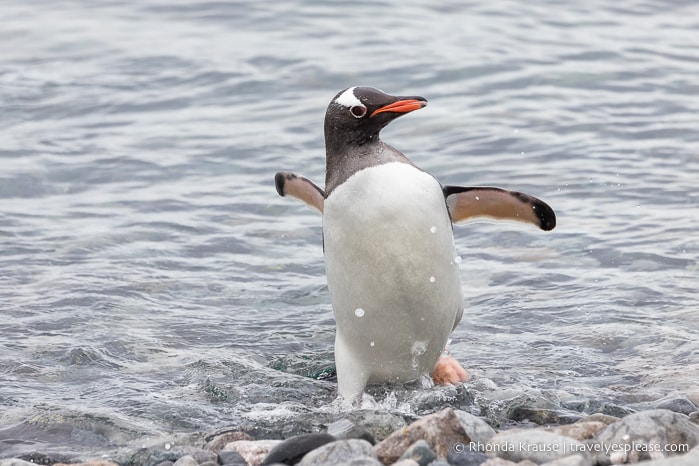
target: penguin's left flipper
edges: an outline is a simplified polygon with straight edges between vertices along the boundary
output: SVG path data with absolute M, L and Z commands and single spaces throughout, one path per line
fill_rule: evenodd
M 447 354 L 442 354 L 437 361 L 431 375 L 435 384 L 442 385 L 452 384 L 454 385 L 468 381 L 469 377 L 467 373 L 456 359 Z
M 443 190 L 449 212 L 453 223 L 457 223 L 479 217 L 488 217 L 496 219 L 514 220 L 533 224 L 546 231 L 552 230 L 556 225 L 556 217 L 552 208 L 547 204 L 539 199 L 523 193 L 492 187 L 472 187 L 444 186 Z
M 275 184 L 277 192 L 282 196 L 290 196 L 302 201 L 311 207 L 322 213 L 324 205 L 324 191 L 310 180 L 306 178 L 291 172 L 278 172 L 275 176 Z

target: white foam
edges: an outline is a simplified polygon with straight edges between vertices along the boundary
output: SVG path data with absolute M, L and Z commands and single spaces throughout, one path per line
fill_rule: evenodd
M 352 108 L 354 106 L 363 106 L 360 100 L 355 96 L 354 91 L 355 87 L 351 87 L 344 91 L 339 97 L 335 99 L 335 102 L 348 108 Z

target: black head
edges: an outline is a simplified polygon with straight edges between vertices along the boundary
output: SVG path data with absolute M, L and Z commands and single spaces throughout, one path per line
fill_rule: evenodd
M 326 147 L 329 153 L 334 153 L 345 150 L 353 146 L 360 146 L 378 140 L 379 131 L 393 120 L 402 115 L 424 107 L 427 103 L 425 98 L 417 96 L 393 96 L 371 87 L 353 87 L 339 92 L 328 106 L 325 119 L 325 135 Z

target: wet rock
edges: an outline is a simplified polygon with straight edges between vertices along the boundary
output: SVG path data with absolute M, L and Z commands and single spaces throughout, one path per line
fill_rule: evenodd
M 174 462 L 170 461 L 165 461 L 160 463 L 159 463 L 155 466 L 170 466 L 174 465 Z
M 360 412 L 357 417 L 355 424 L 364 428 L 377 440 L 383 440 L 394 432 L 406 426 L 408 424 L 403 417 L 394 414 L 386 413 Z
M 607 424 L 599 421 L 589 421 L 585 422 L 577 422 L 573 424 L 558 426 L 543 427 L 544 430 L 580 441 L 592 439 L 598 432 L 607 427 Z
M 198 464 L 200 465 L 198 466 L 219 466 L 218 462 L 212 461 L 206 461 Z
M 332 435 L 325 433 L 316 433 L 314 434 L 305 434 L 289 438 L 276 445 L 267 455 L 262 464 L 267 465 L 275 463 L 284 463 L 288 465 L 294 465 L 299 462 L 305 454 L 321 446 L 337 440 Z
M 585 452 L 585 447 L 582 443 L 567 437 L 540 429 L 514 429 L 500 432 L 488 441 L 487 452 L 501 458 L 517 462 L 529 460 L 538 464 L 553 461 L 576 452 Z
M 408 448 L 399 459 L 399 462 L 403 460 L 413 460 L 419 464 L 419 466 L 426 466 L 437 458 L 435 453 L 430 446 L 425 440 L 418 440 L 418 441 L 409 446 Z
M 447 459 L 450 465 L 457 466 L 479 466 L 490 458 L 483 452 L 471 446 L 475 445 L 479 445 L 485 449 L 485 443 L 475 442 L 477 443 L 465 444 L 455 444 L 453 448 L 448 452 Z
M 604 465 L 653 460 L 681 454 L 683 448 L 693 448 L 699 444 L 699 426 L 690 422 L 687 416 L 667 410 L 649 410 L 629 415 L 618 422 L 610 425 L 598 434 L 595 442 L 596 446 L 597 462 Z
M 252 438 L 246 433 L 239 431 L 230 431 L 228 432 L 224 432 L 210 436 L 206 438 L 207 442 L 203 448 L 210 451 L 217 453 L 220 451 L 229 443 L 240 440 L 252 440 Z
M 219 463 L 223 465 L 232 466 L 247 466 L 247 462 L 245 460 L 238 452 L 230 450 L 221 450 L 218 454 Z
M 480 418 L 469 413 L 459 410 L 454 410 L 457 418 L 464 430 L 470 438 L 472 442 L 475 442 L 485 444 L 496 432 L 490 425 Z
M 581 454 L 576 454 L 574 455 L 570 455 L 550 462 L 544 463 L 540 466 L 592 466 L 593 463 L 591 457 Z
M 193 457 L 189 455 L 185 455 L 176 461 L 173 466 L 198 466 L 199 464 Z
M 365 459 L 376 460 L 376 455 L 371 444 L 365 440 L 353 439 L 347 440 L 340 440 L 328 443 L 306 454 L 298 465 L 301 466 L 322 466 L 330 464 L 341 464 L 350 463 L 355 460 L 359 460 L 364 461 Z
M 630 414 L 636 413 L 635 410 L 629 408 L 623 407 L 610 403 L 603 403 L 596 411 L 596 413 L 622 418 Z
M 377 442 L 369 430 L 362 426 L 356 424 L 348 419 L 342 419 L 332 423 L 327 426 L 327 433 L 339 440 L 352 439 L 364 439 L 373 445 Z
M 205 463 L 210 461 L 217 462 L 218 454 L 211 451 L 203 449 L 192 449 L 190 450 L 185 450 L 185 452 L 195 460 L 199 464 Z
M 379 460 L 386 464 L 391 464 L 401 457 L 408 447 L 415 442 L 422 439 L 426 441 L 439 458 L 445 458 L 456 443 L 468 444 L 471 440 L 461 424 L 453 408 L 447 408 L 439 412 L 423 417 L 404 428 L 394 432 L 376 446 L 376 452 Z
M 511 419 L 518 422 L 529 421 L 539 425 L 550 424 L 571 424 L 581 419 L 582 417 L 579 413 L 569 412 L 551 409 L 545 409 L 522 407 L 516 407 L 510 412 L 509 417 Z
M 227 444 L 223 449 L 227 451 L 234 451 L 240 454 L 249 465 L 256 466 L 260 466 L 272 448 L 273 448 L 282 442 L 281 440 L 259 440 L 255 441 L 251 440 L 238 440 Z
M 693 402 L 688 399 L 684 397 L 679 397 L 661 401 L 655 405 L 655 409 L 666 409 L 678 413 L 682 414 L 689 415 L 693 412 L 699 409 Z
M 689 415 L 689 419 L 692 423 L 697 424 L 699 424 L 699 411 L 695 411 Z

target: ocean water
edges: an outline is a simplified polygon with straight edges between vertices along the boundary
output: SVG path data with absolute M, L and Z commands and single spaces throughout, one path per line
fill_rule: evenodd
M 338 404 L 332 376 L 334 325 L 324 274 L 320 216 L 303 205 L 276 195 L 272 176 L 279 170 L 295 170 L 323 185 L 324 171 L 323 119 L 326 105 L 341 88 L 367 84 L 394 94 L 425 96 L 430 105 L 386 127 L 382 137 L 446 184 L 503 186 L 541 197 L 558 212 L 558 228 L 548 233 L 509 223 L 473 223 L 454 227 L 467 309 L 449 347 L 474 378 L 461 388 L 379 387 L 357 410 L 419 414 L 455 403 L 500 423 L 517 403 L 560 410 L 609 404 L 635 409 L 675 395 L 699 399 L 699 34 L 699 8 L 693 1 L 633 0 L 617 5 L 598 0 L 570 6 L 554 2 L 351 2 L 199 2 L 147 0 L 137 2 L 4 0 L 0 5 L 0 308 L 0 458 L 41 451 L 82 453 L 130 448 L 165 435 L 212 431 L 231 426 L 256 426 L 272 435 L 347 414 Z

